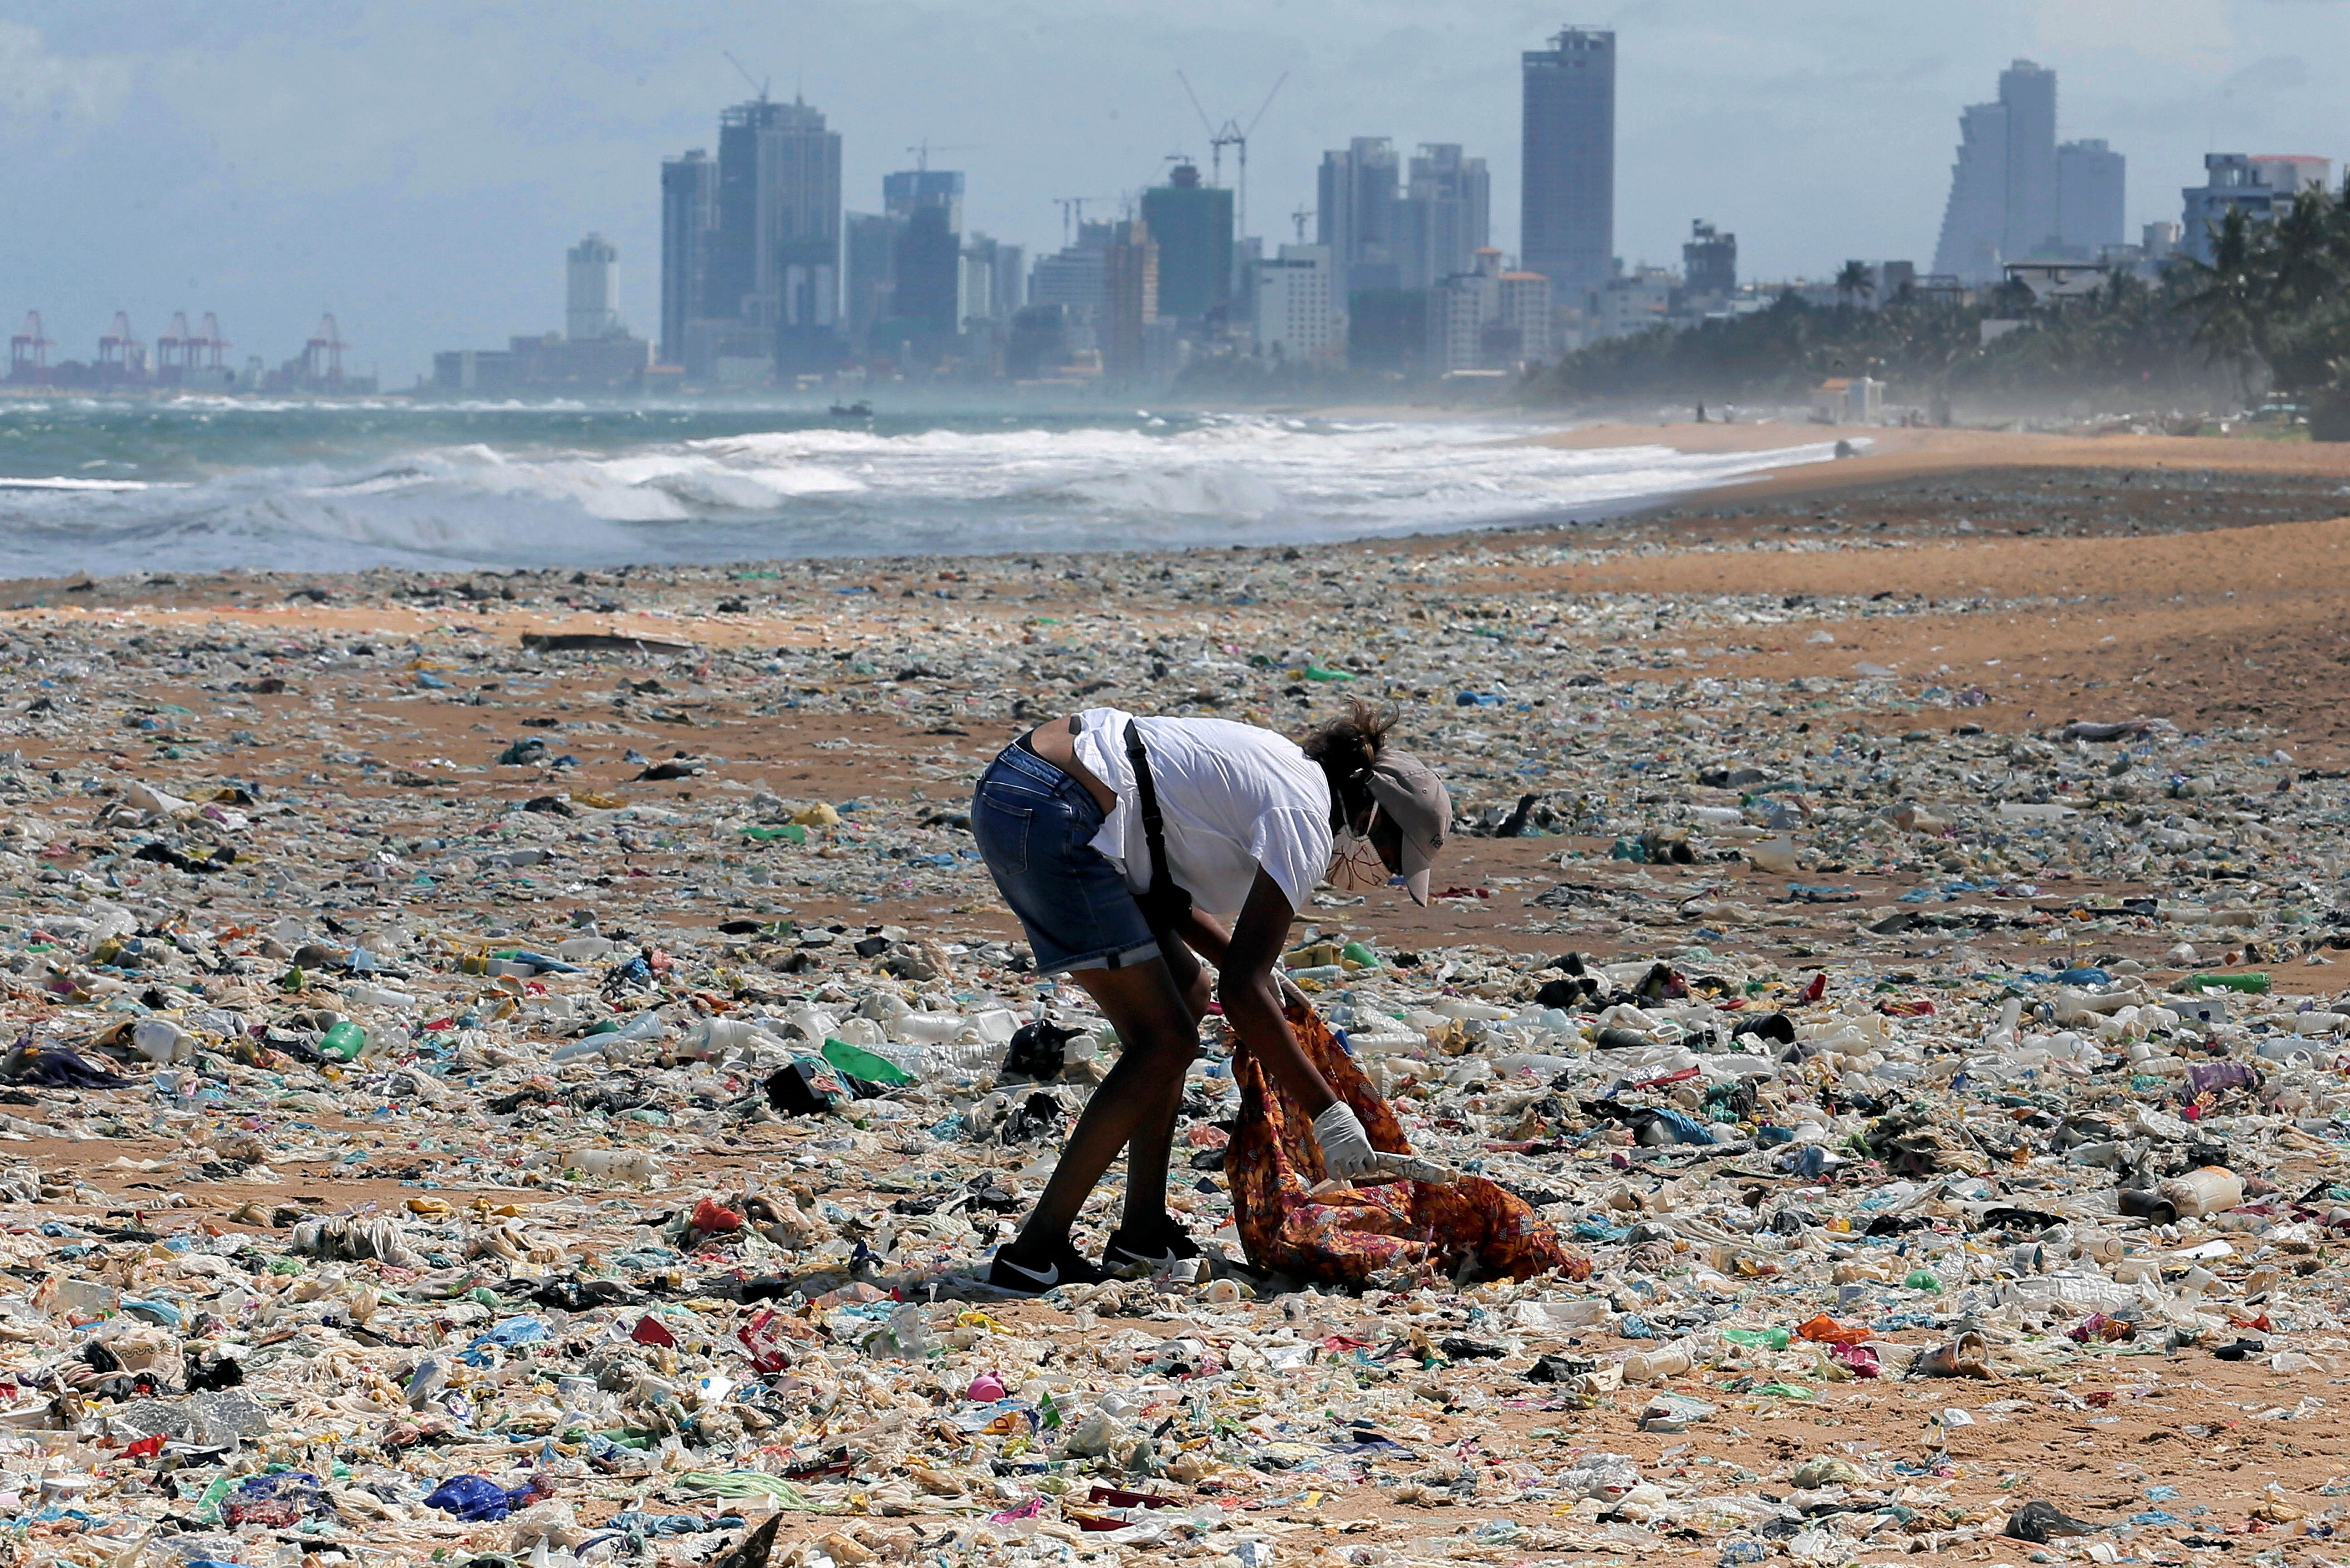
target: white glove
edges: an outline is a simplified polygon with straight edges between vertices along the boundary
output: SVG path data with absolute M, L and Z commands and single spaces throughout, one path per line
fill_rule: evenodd
M 1343 1101 L 1337 1101 L 1314 1120 L 1312 1127 L 1327 1178 L 1348 1179 L 1373 1170 L 1378 1157 L 1355 1111 Z

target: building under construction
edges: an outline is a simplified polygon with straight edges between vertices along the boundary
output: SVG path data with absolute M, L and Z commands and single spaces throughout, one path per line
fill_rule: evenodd
M 126 311 L 117 311 L 98 340 L 93 359 L 52 358 L 59 344 L 48 337 L 40 312 L 28 310 L 11 339 L 7 381 L 10 386 L 97 391 L 255 392 L 339 395 L 371 393 L 377 389 L 373 378 L 348 376 L 343 366 L 344 343 L 332 313 L 325 314 L 300 353 L 269 372 L 258 357 L 249 358 L 242 369 L 230 367 L 225 357 L 230 346 L 214 314 L 207 311 L 192 330 L 185 311 L 174 312 L 164 332 L 151 345 L 137 334 Z

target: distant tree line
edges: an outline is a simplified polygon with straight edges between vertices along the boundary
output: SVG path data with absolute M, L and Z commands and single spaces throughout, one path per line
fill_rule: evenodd
M 1677 330 L 1662 327 L 1593 345 L 1529 374 L 1519 391 L 1530 402 L 1654 399 L 1798 402 L 1825 378 L 1867 374 L 1887 381 L 1893 400 L 1923 405 L 1947 399 L 2088 397 L 2127 408 L 2201 403 L 2215 397 L 2266 395 L 2304 407 L 2320 439 L 2350 439 L 2350 181 L 2344 191 L 2310 190 L 2271 223 L 2251 223 L 2234 208 L 2210 231 L 2212 261 L 2176 257 L 2154 282 L 2117 271 L 2088 296 L 2037 301 L 2029 288 L 2011 282 L 1961 305 L 1907 286 L 1875 308 L 1864 306 L 1871 276 L 1861 264 L 1847 264 L 1835 281 L 1840 302 L 1820 306 L 1789 292 L 1761 311 Z M 1983 342 L 1982 322 L 2021 319 L 2024 327 Z

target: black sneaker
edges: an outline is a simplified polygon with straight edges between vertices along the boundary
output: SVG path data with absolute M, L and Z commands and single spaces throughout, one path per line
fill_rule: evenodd
M 1106 1247 L 1102 1267 L 1117 1272 L 1139 1265 L 1153 1271 L 1203 1255 L 1200 1247 L 1171 1216 L 1162 1216 L 1155 1225 L 1139 1232 L 1122 1228 L 1111 1235 Z
M 1045 1259 L 1041 1268 L 1014 1262 L 1007 1248 L 998 1248 L 990 1269 L 989 1283 L 997 1289 L 1025 1295 L 1040 1295 L 1058 1286 L 1098 1283 L 1111 1277 L 1082 1257 L 1066 1239 Z

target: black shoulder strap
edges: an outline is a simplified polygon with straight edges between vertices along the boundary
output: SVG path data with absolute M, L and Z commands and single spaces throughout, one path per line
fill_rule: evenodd
M 1137 724 L 1129 719 L 1126 731 L 1126 749 L 1136 780 L 1138 797 L 1150 863 L 1150 885 L 1139 901 L 1155 931 L 1172 929 L 1190 907 L 1190 895 L 1172 879 L 1166 846 L 1163 816 L 1147 753 Z
M 1147 845 L 1151 861 L 1151 880 L 1154 892 L 1162 888 L 1170 878 L 1164 834 L 1164 822 L 1147 752 L 1136 723 L 1130 719 L 1126 729 L 1126 750 L 1135 775 Z

